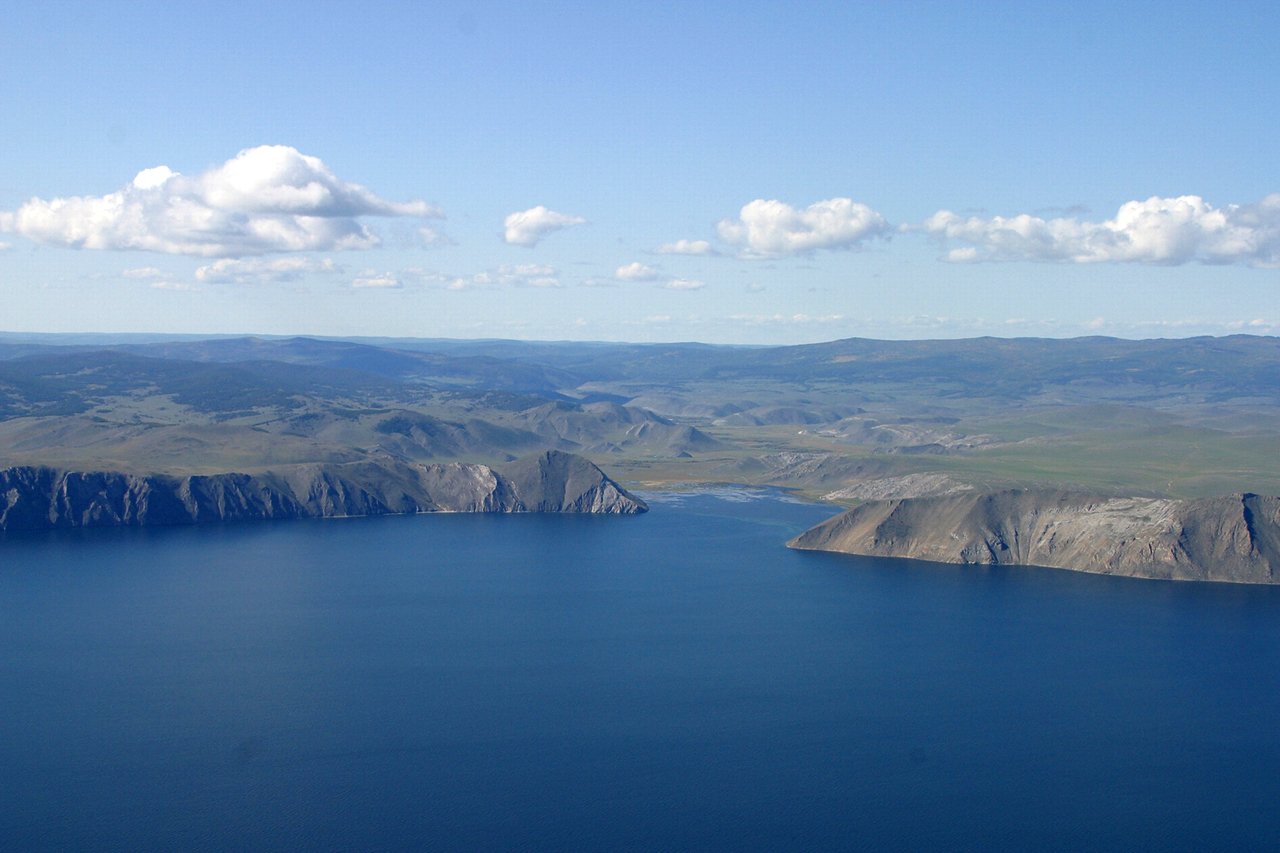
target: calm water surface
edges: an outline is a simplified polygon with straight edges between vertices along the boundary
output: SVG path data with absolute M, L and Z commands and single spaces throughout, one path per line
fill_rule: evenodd
M 652 513 L 636 518 L 466 515 L 5 536 L 0 550 L 0 849 L 727 849 L 1255 849 L 1273 844 L 1280 828 L 1280 589 L 1142 582 L 1042 570 L 988 570 L 786 551 L 781 543 L 831 511 L 762 493 L 717 492 L 688 497 L 652 495 Z

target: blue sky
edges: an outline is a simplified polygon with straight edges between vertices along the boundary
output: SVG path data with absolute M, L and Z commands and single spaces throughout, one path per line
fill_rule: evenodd
M 905 3 L 847 4 L 108 3 L 12 4 L 0 25 L 0 289 L 0 330 L 193 332 L 793 343 L 858 335 L 883 338 L 1107 334 L 1141 337 L 1280 332 L 1280 62 L 1275 56 L 1280 14 L 1272 4 Z

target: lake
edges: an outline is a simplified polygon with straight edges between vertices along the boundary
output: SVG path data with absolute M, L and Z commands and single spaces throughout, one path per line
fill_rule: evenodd
M 1256 849 L 1274 844 L 1280 820 L 1280 589 L 1117 579 L 1050 570 L 966 567 L 788 551 L 782 543 L 834 510 L 788 500 L 778 493 L 723 490 L 687 495 L 647 495 L 653 511 L 641 517 L 451 515 L 6 535 L 0 541 L 0 848 L 7 849 L 811 849 Z

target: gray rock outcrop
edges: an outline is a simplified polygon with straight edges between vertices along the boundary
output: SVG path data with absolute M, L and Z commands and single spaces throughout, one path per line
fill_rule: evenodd
M 418 464 L 390 458 L 339 464 L 310 464 L 287 466 L 253 474 L 239 473 L 183 476 L 67 471 L 44 467 L 18 467 L 0 470 L 0 530 L 111 526 L 185 524 L 213 521 L 448 512 L 569 512 L 623 514 L 643 513 L 648 507 L 584 458 L 554 450 L 495 469 L 478 463 Z
M 788 543 L 789 547 L 863 555 L 911 558 L 939 562 L 994 565 L 1031 565 L 1137 577 L 1269 584 L 1280 582 L 1280 498 L 1247 493 L 1192 501 L 1129 497 L 1111 497 L 1049 490 L 1011 490 L 866 502 L 808 530 Z

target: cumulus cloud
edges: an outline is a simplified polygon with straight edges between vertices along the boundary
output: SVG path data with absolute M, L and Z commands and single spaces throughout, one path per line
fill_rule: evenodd
M 185 176 L 162 165 L 142 170 L 124 189 L 102 196 L 78 196 L 46 200 L 35 197 L 13 212 L 0 213 L 0 230 L 17 233 L 43 244 L 92 249 L 141 250 L 206 257 L 239 257 L 281 252 L 362 249 L 379 245 L 378 237 L 358 220 L 363 216 L 434 218 L 442 213 L 424 201 L 388 202 L 362 186 L 339 179 L 318 159 L 281 144 L 247 149 L 221 165 L 196 176 Z
M 663 244 L 656 249 L 657 253 L 662 254 L 694 255 L 709 256 L 718 254 L 709 242 L 704 240 L 695 240 L 681 239 L 676 241 Z
M 613 277 L 622 281 L 655 281 L 661 276 L 656 269 L 639 262 L 634 262 L 617 267 Z
M 533 247 L 547 234 L 572 226 L 584 224 L 587 220 L 582 217 L 560 213 L 540 205 L 529 209 L 512 213 L 504 219 L 504 240 L 510 244 Z
M 921 229 L 943 240 L 967 244 L 948 250 L 943 258 L 953 262 L 1008 261 L 1050 261 L 1076 263 L 1119 262 L 1177 265 L 1193 262 L 1213 264 L 1238 263 L 1265 267 L 1280 266 L 1280 193 L 1268 195 L 1258 203 L 1215 208 L 1198 196 L 1152 197 L 1144 201 L 1130 201 L 1121 206 L 1114 218 L 1099 222 L 1066 217 L 1048 219 L 1026 214 L 1010 217 L 965 217 L 943 209 L 924 222 Z
M 197 268 L 195 276 L 198 281 L 209 283 L 253 284 L 271 282 L 290 282 L 297 281 L 310 274 L 329 274 L 342 272 L 342 268 L 330 259 L 319 260 L 303 257 L 285 257 L 272 259 L 221 259 Z
M 853 249 L 872 238 L 888 234 L 891 228 L 883 216 L 866 205 L 847 198 L 834 198 L 817 202 L 800 210 L 780 201 L 757 199 L 743 206 L 737 219 L 723 219 L 717 226 L 719 237 L 727 243 L 740 247 L 745 255 L 755 257 L 777 257 L 811 253 L 819 249 Z

